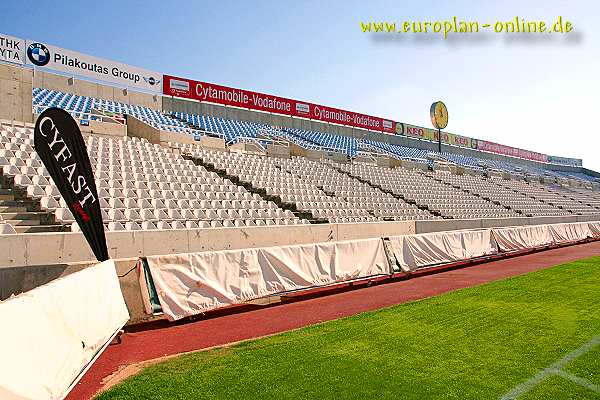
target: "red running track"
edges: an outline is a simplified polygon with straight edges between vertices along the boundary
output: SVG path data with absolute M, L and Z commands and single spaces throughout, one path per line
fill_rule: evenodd
M 122 343 L 110 345 L 83 377 L 69 395 L 67 400 L 91 399 L 101 388 L 103 379 L 116 371 L 119 367 L 161 357 L 273 334 L 317 323 L 433 296 L 451 291 L 530 272 L 600 254 L 600 242 L 592 242 L 514 257 L 400 281 L 393 282 L 290 303 L 284 303 L 240 313 L 186 323 L 163 324 L 157 328 L 134 332 L 126 332 L 122 337 Z

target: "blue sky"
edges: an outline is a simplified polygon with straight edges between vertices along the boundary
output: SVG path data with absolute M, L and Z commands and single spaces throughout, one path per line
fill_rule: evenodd
M 429 127 L 429 105 L 440 98 L 448 105 L 450 118 L 447 131 L 554 155 L 583 158 L 584 166 L 600 171 L 600 138 L 596 120 L 600 118 L 600 4 L 596 1 L 504 1 L 495 3 L 479 1 L 295 1 L 156 1 L 123 1 L 77 2 L 32 1 L 3 3 L 2 31 L 10 35 L 40 40 L 62 47 L 158 71 L 261 92 L 304 100 Z M 574 30 L 569 36 L 512 36 L 485 34 L 455 37 L 445 41 L 434 35 L 369 35 L 361 33 L 359 21 L 444 20 L 453 16 L 485 22 L 512 19 L 516 16 L 552 22 L 560 15 L 573 23 Z

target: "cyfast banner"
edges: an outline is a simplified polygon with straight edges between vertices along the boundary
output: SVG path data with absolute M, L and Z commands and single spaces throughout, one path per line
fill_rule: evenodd
M 34 147 L 39 156 L 82 231 L 98 261 L 104 261 L 109 258 L 107 248 L 100 206 L 94 176 L 84 140 L 77 124 L 68 112 L 57 108 L 47 108 L 37 119 L 34 132 Z
M 0 60 L 12 63 L 21 64 L 25 64 L 25 54 L 26 42 L 25 40 L 0 33 Z
M 544 154 L 539 153 L 521 149 L 482 140 L 478 140 L 477 149 L 483 151 L 485 151 L 508 156 L 526 159 L 535 161 L 544 162 L 548 162 L 548 156 Z
M 38 68 L 46 68 L 67 73 L 73 75 L 86 77 L 97 80 L 111 83 L 117 86 L 133 88 L 153 93 L 160 94 L 162 77 L 160 73 L 108 60 L 61 48 L 38 41 L 26 40 L 26 64 Z
M 263 111 L 272 113 L 305 118 L 354 127 L 391 133 L 395 133 L 395 122 L 380 118 L 296 100 L 275 96 L 198 81 L 165 75 L 163 79 L 163 94 L 173 96 L 237 107 Z

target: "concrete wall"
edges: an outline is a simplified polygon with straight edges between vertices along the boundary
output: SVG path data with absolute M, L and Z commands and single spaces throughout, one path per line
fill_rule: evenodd
M 106 232 L 107 243 L 111 257 L 115 259 L 165 254 L 196 252 L 210 250 L 234 249 L 285 245 L 355 239 L 413 233 L 415 232 L 415 223 L 411 221 L 400 222 L 346 224 L 325 224 L 281 226 L 234 228 L 153 231 Z M 4 267 L 61 264 L 95 260 L 82 234 L 68 232 L 13 235 L 0 236 L 0 272 Z
M 164 131 L 160 129 L 155 128 L 136 118 L 131 116 L 127 116 L 127 132 L 129 136 L 143 138 L 147 139 L 151 143 L 166 145 L 169 142 L 174 142 L 190 144 L 197 143 L 190 135 L 180 133 Z
M 152 255 L 171 254 L 218 250 L 276 246 L 400 235 L 462 229 L 474 229 L 494 227 L 600 220 L 600 216 L 570 216 L 566 217 L 546 217 L 470 220 L 441 220 L 332 224 L 207 229 L 150 231 L 123 231 L 106 233 L 108 247 L 111 258 L 118 259 Z M 68 232 L 64 233 L 51 233 L 8 235 L 0 236 L 0 272 L 5 267 L 63 264 L 92 261 L 94 257 L 82 234 Z
M 133 91 L 129 88 L 125 92 L 123 88 L 118 88 L 103 84 L 79 79 L 75 79 L 68 76 L 60 75 L 36 70 L 33 74 L 33 87 L 49 89 L 84 96 L 99 98 L 107 100 L 149 107 L 158 110 L 162 110 L 162 97 L 159 95 L 155 95 Z M 22 69 L 32 72 L 32 70 L 23 67 Z
M 600 215 L 591 216 L 535 217 L 500 218 L 494 219 L 453 220 L 441 220 L 415 221 L 415 229 L 416 233 L 424 233 L 453 230 L 470 229 L 476 229 L 498 227 L 533 225 L 564 223 L 581 222 L 596 221 L 600 220 Z
M 1 282 L 0 289 L 0 301 L 7 299 L 12 295 L 16 295 L 33 289 L 37 287 L 48 283 L 58 278 L 63 277 L 95 264 L 95 262 L 84 262 L 86 263 L 69 264 L 57 264 L 45 266 L 31 266 L 27 268 L 13 267 L 0 269 Z M 146 314 L 145 312 L 141 289 L 139 282 L 138 272 L 135 268 L 138 258 L 125 259 L 115 260 L 116 271 L 119 276 L 119 282 L 122 293 L 130 315 L 130 319 L 128 324 L 134 324 L 152 319 L 152 316 Z
M 226 144 L 224 139 L 220 138 L 206 136 L 202 136 L 199 142 L 199 144 L 203 147 L 220 150 L 225 150 L 226 148 Z
M 263 155 L 266 151 L 261 147 L 258 144 L 254 143 L 239 142 L 227 147 L 231 151 L 238 152 L 255 154 L 259 154 Z
M 24 122 L 33 122 L 32 105 L 32 81 L 33 77 L 32 70 L 7 64 L 0 64 L 0 119 L 23 121 Z
M 274 246 L 332 241 L 350 240 L 459 229 L 472 229 L 507 226 L 567 222 L 580 222 L 600 219 L 591 217 L 540 217 L 486 220 L 468 220 L 418 221 L 346 224 L 324 224 L 304 226 L 289 226 L 211 229 L 207 230 L 185 230 L 121 232 L 107 232 L 107 240 L 110 254 L 115 262 L 121 288 L 131 317 L 129 324 L 149 321 L 157 318 L 145 313 L 138 273 L 135 267 L 138 257 L 145 255 L 168 254 L 216 250 Z M 0 300 L 31 289 L 94 264 L 93 257 L 81 233 L 57 233 L 53 234 L 28 234 L 4 236 L 0 238 Z M 78 263 L 69 260 L 86 260 Z
M 88 125 L 81 125 L 79 122 L 78 124 L 82 133 L 109 136 L 113 136 L 122 137 L 127 136 L 127 125 L 123 124 L 107 122 L 103 122 L 95 120 L 90 120 Z
M 291 147 L 287 146 L 272 144 L 268 144 L 267 147 L 266 151 L 267 155 L 274 157 L 286 158 L 290 158 L 291 152 L 290 148 Z
M 177 111 L 247 121 L 264 123 L 269 125 L 318 131 L 351 137 L 358 139 L 370 139 L 393 144 L 422 149 L 428 151 L 438 151 L 438 143 L 400 135 L 387 134 L 361 129 L 319 122 L 310 120 L 229 107 L 214 104 L 202 103 L 196 101 L 167 97 L 163 99 L 163 111 Z M 497 154 L 481 152 L 474 149 L 459 147 L 443 144 L 442 151 L 489 160 L 504 161 L 518 165 L 549 169 L 566 172 L 583 172 L 582 167 L 575 167 L 544 164 L 533 161 L 510 157 Z

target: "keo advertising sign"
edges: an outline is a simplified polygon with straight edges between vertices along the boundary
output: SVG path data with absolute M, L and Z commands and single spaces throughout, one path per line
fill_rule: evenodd
M 26 44 L 25 40 L 0 33 L 0 60 L 3 61 L 18 64 L 25 64 L 25 50 Z
M 111 83 L 117 86 L 126 87 L 159 94 L 162 92 L 162 74 L 152 71 L 108 60 L 61 48 L 37 41 L 26 40 L 26 64 L 38 68 L 45 68 L 70 74 L 76 76 L 80 76 Z

